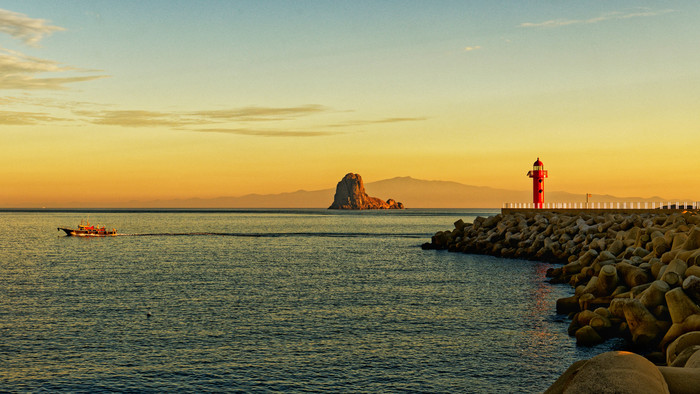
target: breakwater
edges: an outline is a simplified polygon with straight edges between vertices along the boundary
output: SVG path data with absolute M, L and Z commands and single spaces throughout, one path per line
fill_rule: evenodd
M 573 296 L 556 300 L 557 313 L 569 314 L 571 321 L 568 331 L 581 346 L 593 345 L 614 337 L 624 337 L 656 364 L 683 366 L 677 361 L 679 337 L 693 337 L 692 346 L 700 344 L 700 214 L 696 211 L 607 212 L 524 210 L 505 210 L 500 214 L 489 217 L 477 217 L 473 223 L 455 222 L 453 230 L 437 232 L 428 243 L 422 245 L 423 249 L 443 249 L 453 252 L 484 254 L 507 258 L 529 259 L 564 264 L 548 269 L 547 275 L 551 283 L 568 283 L 576 289 Z

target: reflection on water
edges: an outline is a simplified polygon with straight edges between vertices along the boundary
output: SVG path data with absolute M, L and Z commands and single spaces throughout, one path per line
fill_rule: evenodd
M 578 349 L 566 334 L 566 325 L 554 313 L 554 300 L 572 291 L 566 286 L 553 286 L 543 282 L 547 264 L 420 250 L 416 233 L 428 236 L 473 212 L 402 214 L 329 214 L 325 211 L 288 213 L 262 212 L 224 213 L 103 213 L 100 220 L 128 233 L 180 233 L 287 234 L 283 236 L 161 236 L 88 239 L 60 236 L 50 230 L 75 220 L 75 213 L 0 213 L 0 249 L 4 254 L 0 271 L 0 336 L 0 359 L 4 368 L 0 391 L 172 391 L 200 391 L 230 389 L 246 391 L 340 391 L 521 392 L 543 391 L 571 362 L 600 352 L 604 348 Z

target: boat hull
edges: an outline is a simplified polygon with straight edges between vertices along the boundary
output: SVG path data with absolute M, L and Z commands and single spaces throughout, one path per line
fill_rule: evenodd
M 110 230 L 100 231 L 96 229 L 94 230 L 81 230 L 66 228 L 56 228 L 65 232 L 68 236 L 91 237 L 97 237 L 116 236 L 117 234 L 116 230 Z

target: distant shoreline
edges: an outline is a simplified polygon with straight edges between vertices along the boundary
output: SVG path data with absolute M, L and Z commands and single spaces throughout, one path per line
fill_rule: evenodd
M 442 212 L 471 210 L 477 213 L 492 213 L 495 215 L 501 212 L 499 208 L 409 208 L 401 210 L 332 210 L 320 208 L 0 208 L 0 213 L 101 213 L 260 213 L 277 212 L 284 213 L 307 212 L 315 211 L 331 215 L 348 214 L 368 214 L 372 213 L 379 214 L 410 214 L 411 212 L 418 213 L 428 211 L 444 211 Z

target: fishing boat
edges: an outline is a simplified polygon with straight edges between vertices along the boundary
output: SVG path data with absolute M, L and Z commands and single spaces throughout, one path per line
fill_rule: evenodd
M 68 236 L 75 236 L 96 237 L 113 236 L 117 235 L 117 230 L 113 228 L 110 230 L 105 228 L 105 226 L 99 226 L 91 225 L 88 220 L 84 221 L 82 219 L 80 224 L 79 224 L 77 229 L 65 228 L 58 227 L 57 229 L 60 231 L 64 231 Z

